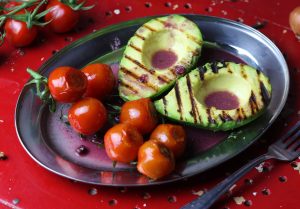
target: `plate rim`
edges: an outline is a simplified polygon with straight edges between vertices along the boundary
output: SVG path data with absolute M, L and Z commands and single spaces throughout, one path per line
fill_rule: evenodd
M 290 86 L 290 79 L 288 67 L 283 55 L 279 49 L 269 38 L 259 31 L 255 29 L 250 26 L 229 19 L 218 17 L 195 14 L 181 13 L 177 15 L 181 15 L 191 19 L 195 16 L 204 20 L 215 21 L 231 25 L 235 27 L 247 29 L 246 30 L 257 35 L 265 41 L 276 54 L 279 55 L 280 61 L 283 65 L 285 72 L 285 88 L 282 97 L 280 105 L 276 109 L 275 114 L 271 118 L 268 123 L 260 133 L 249 143 L 240 150 L 236 152 L 232 155 L 230 155 L 223 159 L 215 165 L 209 165 L 205 171 L 196 171 L 184 176 L 180 176 L 179 178 L 169 179 L 161 181 L 154 181 L 150 183 L 142 184 L 107 184 L 102 182 L 94 183 L 73 177 L 70 176 L 50 168 L 46 165 L 37 159 L 27 146 L 25 144 L 22 139 L 22 135 L 18 125 L 19 117 L 19 113 L 22 106 L 21 102 L 24 96 L 26 89 L 30 87 L 24 85 L 18 97 L 17 102 L 15 109 L 14 119 L 15 123 L 14 123 L 16 131 L 19 141 L 26 152 L 31 158 L 41 166 L 47 170 L 60 176 L 80 182 L 96 185 L 109 186 L 113 187 L 124 186 L 133 187 L 148 186 L 152 186 L 156 185 L 169 183 L 177 181 L 188 178 L 195 175 L 205 172 L 231 159 L 247 149 L 259 138 L 266 132 L 278 117 L 286 103 L 289 90 Z M 116 24 L 113 24 L 99 29 L 95 32 L 91 32 L 91 33 L 80 38 L 74 42 L 64 47 L 52 56 L 44 63 L 39 67 L 37 72 L 43 74 L 49 65 L 63 54 L 69 50 L 74 48 L 103 34 L 124 28 L 143 23 L 154 18 L 169 15 L 171 14 L 161 14 L 157 15 L 143 17 L 132 19 L 128 21 L 122 21 Z

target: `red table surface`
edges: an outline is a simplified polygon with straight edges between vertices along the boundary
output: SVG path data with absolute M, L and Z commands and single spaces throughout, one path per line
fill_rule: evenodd
M 0 208 L 52 208 L 56 209 L 69 208 L 75 209 L 90 208 L 179 208 L 197 197 L 220 181 L 252 158 L 265 151 L 269 144 L 298 120 L 300 116 L 300 99 L 296 96 L 300 89 L 300 44 L 295 37 L 288 24 L 288 15 L 293 8 L 300 5 L 299 0 L 264 0 L 226 0 L 154 1 L 107 0 L 97 1 L 90 0 L 87 4 L 95 4 L 94 8 L 88 11 L 82 12 L 81 20 L 75 30 L 69 33 L 57 35 L 47 30 L 41 31 L 38 41 L 30 47 L 20 49 L 11 47 L 6 41 L 0 48 L 0 150 L 8 156 L 7 160 L 0 160 Z M 153 187 L 131 188 L 113 188 L 101 186 L 96 186 L 75 182 L 56 175 L 46 170 L 33 161 L 20 145 L 14 126 L 14 112 L 18 96 L 29 76 L 25 71 L 27 67 L 38 69 L 47 59 L 51 57 L 53 52 L 60 49 L 81 37 L 109 25 L 136 18 L 152 15 L 171 13 L 190 13 L 217 16 L 239 21 L 251 26 L 264 21 L 266 26 L 259 30 L 272 40 L 282 51 L 288 63 L 291 77 L 291 87 L 287 105 L 277 121 L 263 137 L 249 149 L 233 159 L 210 171 L 196 176 L 184 181 Z M 268 161 L 258 168 L 254 169 L 239 181 L 213 208 L 254 208 L 275 209 L 279 208 L 294 209 L 300 208 L 300 160 L 298 159 L 292 163 L 285 163 L 274 161 Z

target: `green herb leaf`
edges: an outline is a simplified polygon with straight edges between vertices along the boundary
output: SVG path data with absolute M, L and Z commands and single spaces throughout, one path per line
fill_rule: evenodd
M 24 85 L 28 85 L 35 84 L 36 88 L 36 94 L 43 102 L 49 106 L 49 111 L 51 112 L 55 112 L 56 110 L 56 103 L 50 92 L 49 88 L 48 87 L 48 80 L 47 78 L 32 70 L 28 68 L 27 67 L 27 72 L 31 75 L 33 79 Z

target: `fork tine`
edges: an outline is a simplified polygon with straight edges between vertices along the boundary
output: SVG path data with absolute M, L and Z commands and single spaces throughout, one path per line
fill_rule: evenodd
M 291 146 L 292 145 L 293 147 L 293 143 L 298 140 L 298 139 L 300 136 L 300 130 L 298 130 L 295 134 L 290 137 L 288 141 L 286 141 L 284 148 L 287 148 Z
M 300 133 L 300 129 L 297 133 L 298 137 L 294 137 L 297 139 L 294 139 L 292 143 L 288 146 L 291 146 L 287 148 L 289 149 L 292 150 L 295 150 L 296 152 L 296 150 L 300 145 L 300 139 L 299 141 Z
M 279 138 L 279 140 L 277 140 L 276 144 L 280 145 L 284 145 L 284 148 L 286 144 L 285 143 L 286 140 L 300 128 L 300 121 L 298 121 L 286 134 Z M 296 135 L 298 133 L 297 131 Z

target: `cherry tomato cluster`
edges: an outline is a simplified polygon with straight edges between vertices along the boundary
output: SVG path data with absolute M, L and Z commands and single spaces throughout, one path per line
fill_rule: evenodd
M 48 87 L 51 95 L 56 101 L 64 103 L 73 103 L 68 113 L 68 119 L 73 129 L 81 134 L 88 135 L 95 133 L 104 126 L 107 120 L 107 111 L 101 100 L 105 99 L 105 97 L 112 93 L 115 83 L 115 79 L 111 68 L 105 64 L 96 63 L 88 65 L 81 70 L 78 70 L 72 67 L 68 66 L 59 67 L 51 72 L 48 78 Z
M 139 172 L 153 179 L 159 179 L 171 173 L 175 167 L 175 158 L 181 157 L 184 151 L 186 144 L 186 137 L 184 129 L 180 125 L 166 124 L 162 124 L 158 125 L 158 118 L 151 100 L 147 98 L 127 102 L 121 107 L 120 120 L 121 123 L 114 126 L 106 132 L 104 138 L 105 148 L 107 153 L 111 160 L 125 163 L 129 163 L 137 159 L 137 168 Z M 148 140 L 144 142 L 143 137 L 148 134 L 151 134 Z
M 182 126 L 171 124 L 159 124 L 159 119 L 153 104 L 149 98 L 143 98 L 138 100 L 125 102 L 120 108 L 119 123 L 108 129 L 104 136 L 104 144 L 107 155 L 113 162 L 132 163 L 137 163 L 137 170 L 152 179 L 159 179 L 171 173 L 175 167 L 175 159 L 179 158 L 183 155 L 186 145 L 186 135 Z M 58 67 L 50 73 L 48 79 L 32 71 L 29 73 L 35 78 L 29 83 L 36 83 L 38 87 L 42 83 L 46 85 L 44 92 L 40 92 L 39 95 L 45 102 L 50 98 L 56 101 L 64 103 L 72 103 L 68 113 L 68 119 L 70 124 L 75 131 L 84 135 L 90 135 L 104 129 L 109 117 L 109 113 L 106 109 L 102 102 L 106 102 L 106 98 L 112 94 L 116 83 L 111 67 L 105 64 L 97 63 L 88 65 L 80 70 L 74 68 L 69 66 Z
M 79 20 L 79 10 L 85 10 L 93 7 L 83 7 L 84 1 L 64 0 L 25 0 L 23 1 L 9 1 L 4 5 L 2 13 L 0 17 L 0 23 L 1 27 L 4 23 L 4 32 L 2 32 L 2 37 L 4 33 L 6 38 L 13 46 L 22 47 L 30 45 L 36 38 L 38 34 L 39 27 L 45 26 L 50 28 L 53 31 L 57 33 L 64 33 L 69 31 L 73 29 Z

